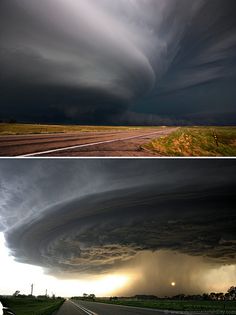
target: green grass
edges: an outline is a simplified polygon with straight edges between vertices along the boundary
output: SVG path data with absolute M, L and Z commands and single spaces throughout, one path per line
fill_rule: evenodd
M 61 306 L 64 301 L 63 299 L 46 299 L 39 298 L 39 299 L 27 297 L 25 298 L 15 298 L 11 297 L 13 298 L 2 298 L 0 299 L 3 305 L 8 307 L 12 309 L 16 314 L 17 315 L 52 315 L 54 311 L 56 311 Z
M 97 302 L 119 305 L 123 305 L 137 307 L 151 308 L 156 309 L 176 311 L 181 311 L 204 312 L 211 312 L 215 314 L 223 314 L 225 311 L 225 305 L 226 307 L 226 314 L 236 314 L 236 301 L 225 301 L 227 302 L 219 301 L 188 301 L 166 300 L 148 300 L 144 301 L 140 300 L 141 301 L 131 300 L 121 300 L 113 301 L 102 299 L 96 299 Z
M 69 125 L 53 125 L 31 124 L 16 124 L 4 123 L 0 123 L 0 135 L 14 135 L 37 134 L 58 133 L 62 133 L 85 132 L 97 132 L 114 131 L 118 131 L 139 130 L 145 128 L 153 128 L 151 127 L 128 127 L 124 126 L 119 127 L 107 126 L 91 126 Z
M 143 150 L 144 149 L 148 150 L 163 156 L 204 156 L 211 157 L 218 156 L 216 157 L 232 156 L 236 156 L 236 127 L 191 127 L 187 128 L 182 127 L 168 136 L 159 139 L 153 140 L 149 143 L 143 146 Z

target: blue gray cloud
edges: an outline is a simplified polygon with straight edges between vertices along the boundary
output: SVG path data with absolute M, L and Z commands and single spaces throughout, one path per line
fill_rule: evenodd
M 120 0 L 113 2 L 105 0 L 93 1 L 74 0 L 66 1 L 45 0 L 38 2 L 27 0 L 2 0 L 0 6 L 1 40 L 0 44 L 1 88 L 0 102 L 2 108 L 0 113 L 2 118 L 15 115 L 18 119 L 58 121 L 72 121 L 92 123 L 146 123 L 176 122 L 206 122 L 210 121 L 231 123 L 235 122 L 234 106 L 236 97 L 233 85 L 236 76 L 235 47 L 236 41 L 235 4 L 233 0 L 198 0 L 190 3 L 186 0 Z M 218 119 L 221 113 L 225 113 L 224 118 Z
M 68 277 L 76 273 L 85 274 L 103 273 L 120 268 L 142 252 L 165 250 L 203 258 L 217 264 L 235 264 L 235 216 L 234 211 L 235 193 L 234 161 L 200 160 L 166 160 L 160 161 L 136 160 L 71 160 L 59 161 L 41 160 L 30 161 L 18 160 L 13 161 L 1 160 L 1 203 L 0 212 L 2 227 L 6 237 L 7 245 L 16 259 L 21 262 L 42 266 L 51 273 Z

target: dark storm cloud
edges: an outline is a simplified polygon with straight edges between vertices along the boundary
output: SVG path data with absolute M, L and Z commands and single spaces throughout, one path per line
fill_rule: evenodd
M 234 123 L 236 94 L 233 86 L 236 76 L 235 48 L 236 44 L 235 0 L 198 0 L 190 2 L 186 0 L 120 0 L 113 2 L 106 0 L 93 1 L 73 0 L 48 1 L 33 2 L 29 0 L 2 0 L 0 6 L 0 40 L 1 89 L 0 100 L 2 117 L 14 116 L 20 119 L 54 121 L 72 121 L 88 123 L 134 123 L 170 123 L 203 122 Z M 219 118 L 225 112 L 224 119 Z
M 141 252 L 167 250 L 205 259 L 220 264 L 235 263 L 236 241 L 235 229 L 236 219 L 234 208 L 235 200 L 235 163 L 229 160 L 215 161 L 200 160 L 126 161 L 121 160 L 105 161 L 43 161 L 1 161 L 1 217 L 8 246 L 17 261 L 43 266 L 51 273 L 66 276 L 77 273 L 87 274 L 100 273 L 121 268 Z

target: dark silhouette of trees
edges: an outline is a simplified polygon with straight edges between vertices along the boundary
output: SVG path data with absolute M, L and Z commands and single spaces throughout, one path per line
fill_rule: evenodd
M 95 301 L 95 294 L 90 294 L 88 297 L 89 300 Z
M 13 297 L 15 297 L 19 296 L 20 291 L 18 290 L 16 290 L 13 295 Z
M 130 299 L 131 300 L 138 300 L 142 301 L 147 300 L 185 300 L 206 301 L 236 301 L 236 286 L 231 286 L 226 293 L 220 292 L 211 292 L 210 294 L 206 293 L 204 293 L 201 295 L 190 295 L 180 294 L 170 297 L 166 296 L 163 298 L 158 297 L 153 295 L 137 295 L 130 297 L 122 297 L 112 296 L 108 299 L 111 301 L 124 300 Z M 93 294 L 88 294 L 84 293 L 82 297 L 74 297 L 71 299 L 81 299 L 91 301 L 95 301 L 96 299 L 95 295 Z
M 233 286 L 229 288 L 227 292 L 228 293 L 227 296 L 229 300 L 236 300 L 236 287 Z
M 174 296 L 168 299 L 181 300 L 202 300 L 221 301 L 225 301 L 229 300 L 232 301 L 236 301 L 236 287 L 232 286 L 232 287 L 228 289 L 227 293 L 219 292 L 220 293 L 212 292 L 209 294 L 205 293 L 201 295 L 187 295 L 181 294 Z
M 90 294 L 84 293 L 82 299 L 84 300 L 95 301 L 95 297 L 96 298 L 95 294 Z M 76 299 L 78 298 L 82 298 L 80 297 L 72 297 Z

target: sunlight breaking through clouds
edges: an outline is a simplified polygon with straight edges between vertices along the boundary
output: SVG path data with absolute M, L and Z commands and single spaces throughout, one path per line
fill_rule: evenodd
M 186 290 L 195 293 L 214 288 L 218 282 L 213 280 L 215 274 L 217 279 L 223 279 L 224 272 L 229 275 L 224 281 L 224 287 L 229 285 L 236 259 L 235 254 L 235 217 L 233 205 L 235 204 L 235 165 L 234 161 L 216 160 L 102 160 L 18 160 L 6 161 L 2 160 L 0 172 L 1 202 L 0 215 L 7 246 L 12 256 L 20 263 L 41 266 L 46 274 L 54 276 L 63 281 L 75 279 L 90 281 L 90 287 L 95 278 L 100 289 L 99 281 L 104 281 L 104 287 L 113 282 L 115 286 L 108 291 L 134 293 L 138 286 L 140 291 L 156 293 L 160 295 Z M 206 283 L 206 275 L 212 273 L 212 277 Z M 177 285 L 173 287 L 169 284 L 174 281 Z

